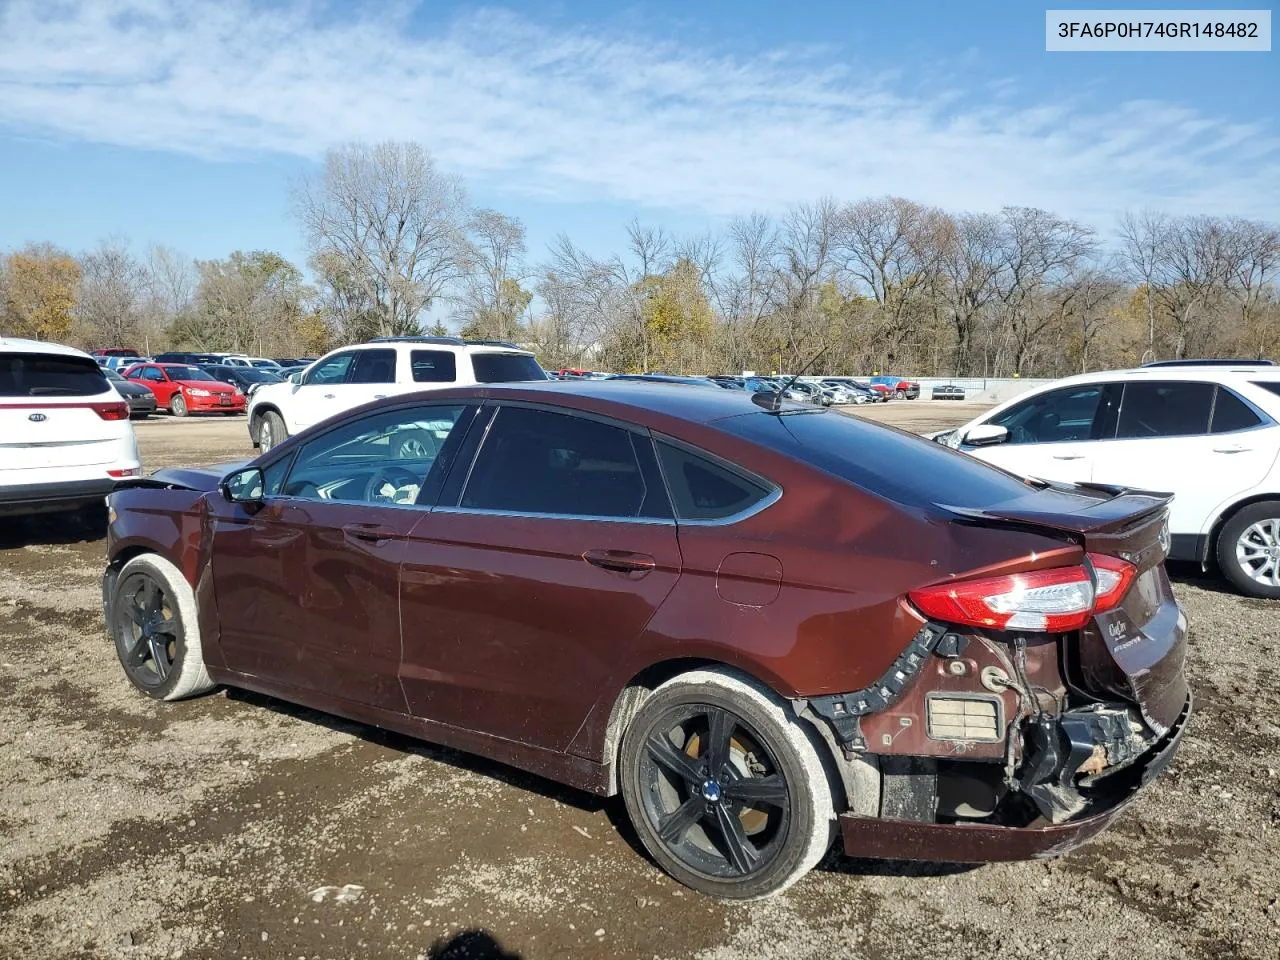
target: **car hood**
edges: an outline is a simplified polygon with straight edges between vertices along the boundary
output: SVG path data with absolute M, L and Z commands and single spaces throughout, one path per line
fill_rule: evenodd
M 196 491 L 205 492 L 216 490 L 220 481 L 229 474 L 248 464 L 250 460 L 238 460 L 201 467 L 180 467 L 162 468 L 149 476 L 122 480 L 116 484 L 116 489 L 134 487 L 174 487 Z

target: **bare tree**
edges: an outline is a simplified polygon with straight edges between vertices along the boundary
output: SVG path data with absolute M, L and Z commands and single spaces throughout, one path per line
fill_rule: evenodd
M 1130 279 L 1142 286 L 1148 326 L 1147 348 L 1143 356 L 1143 363 L 1155 360 L 1155 338 L 1156 316 L 1155 289 L 1164 264 L 1166 240 L 1170 228 L 1169 219 L 1165 214 L 1144 209 L 1139 215 L 1127 211 L 1121 218 L 1119 227 L 1121 260 Z
M 94 340 L 99 343 L 120 346 L 138 344 L 140 324 L 148 283 L 145 269 L 129 250 L 127 241 L 117 237 L 102 240 L 95 249 L 81 257 L 81 286 L 77 312 L 80 321 L 87 326 Z
M 380 335 L 419 333 L 421 314 L 461 276 L 465 262 L 464 225 L 466 214 L 464 192 L 460 178 L 442 173 L 424 147 L 414 143 L 386 142 L 373 146 L 353 143 L 327 153 L 323 173 L 300 180 L 295 191 L 296 211 L 306 233 L 313 255 L 321 254 L 342 260 L 348 275 L 361 286 L 378 311 Z
M 999 220 L 991 214 L 963 214 L 948 219 L 939 228 L 939 281 L 935 292 L 955 333 L 954 371 L 963 377 L 974 373 L 973 348 L 978 324 L 983 312 L 997 293 L 995 280 L 1001 268 L 1000 248 L 1001 232 Z
M 493 210 L 481 209 L 473 212 L 468 223 L 469 238 L 465 252 L 465 275 L 457 302 L 464 333 L 515 340 L 521 337 L 520 319 L 533 297 L 521 284 L 528 278 L 523 259 L 525 252 L 525 228 L 520 221 Z

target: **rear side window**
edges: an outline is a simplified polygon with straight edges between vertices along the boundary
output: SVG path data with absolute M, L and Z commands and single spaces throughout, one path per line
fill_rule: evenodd
M 1094 421 L 1102 394 L 1103 384 L 1090 384 L 1052 391 L 1029 399 L 1008 409 L 987 423 L 1005 427 L 1009 433 L 1008 444 L 1025 444 L 1082 441 L 1092 438 Z
M 41 354 L 5 353 L 0 355 L 0 396 L 9 397 L 70 396 L 96 396 L 109 391 L 111 387 L 100 367 L 90 358 Z
M 461 507 L 525 513 L 612 518 L 634 518 L 657 515 L 661 510 L 660 498 L 651 496 L 635 441 L 649 442 L 627 430 L 587 418 L 519 407 L 503 407 L 497 413 L 477 457 L 460 502 Z
M 358 351 L 346 382 L 366 384 L 395 383 L 396 352 L 392 349 L 373 349 Z
M 715 427 L 793 458 L 889 500 L 915 506 L 939 505 L 979 509 L 1022 497 L 1036 489 L 1031 483 L 970 456 L 901 431 L 837 413 L 817 411 L 778 416 L 765 413 L 749 413 L 716 421 Z
M 1213 408 L 1211 432 L 1215 434 L 1247 429 L 1257 426 L 1263 422 L 1253 409 L 1230 390 L 1219 385 Z
M 533 356 L 527 354 L 503 352 L 472 352 L 471 357 L 475 379 L 479 383 L 538 381 L 547 379 L 546 374 Z
M 1185 382 L 1131 382 L 1125 384 L 1118 421 L 1116 437 L 1130 439 L 1203 435 L 1208 432 L 1215 385 L 1211 383 Z
M 657 444 L 659 458 L 677 520 L 719 520 L 741 513 L 763 500 L 771 493 L 771 488 L 762 481 L 749 479 L 738 472 L 677 446 L 659 440 Z
M 425 383 L 456 383 L 456 355 L 449 351 L 425 350 L 412 350 L 411 355 L 412 378 L 414 382 Z

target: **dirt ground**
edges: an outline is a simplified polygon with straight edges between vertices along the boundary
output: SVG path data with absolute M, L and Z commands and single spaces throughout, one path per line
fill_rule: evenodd
M 102 626 L 99 587 L 104 544 L 75 528 L 0 521 L 0 958 L 703 958 L 957 958 L 1278 958 L 1280 932 L 1280 606 L 1233 596 L 1215 578 L 1178 570 L 1176 589 L 1192 623 L 1190 673 L 1199 705 L 1180 755 L 1167 774 L 1100 839 L 1061 860 L 966 869 L 852 860 L 834 855 L 782 897 L 744 906 L 703 899 L 666 878 L 640 851 L 617 799 L 602 801 L 503 767 L 256 696 L 225 691 L 179 704 L 155 704 L 126 683 Z M 147 468 L 237 458 L 250 453 L 243 418 L 223 421 L 153 420 L 137 427 Z M 978 407 L 920 401 L 875 406 L 867 414 L 923 433 L 962 422 Z

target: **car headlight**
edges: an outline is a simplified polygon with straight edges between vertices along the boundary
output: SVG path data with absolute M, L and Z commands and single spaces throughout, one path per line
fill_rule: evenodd
M 192 388 L 188 391 L 192 396 L 201 397 L 206 397 L 213 396 L 211 392 L 207 390 L 196 388 Z

